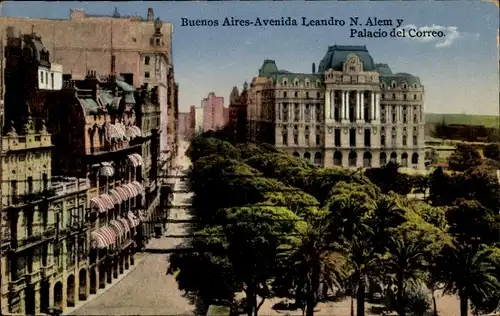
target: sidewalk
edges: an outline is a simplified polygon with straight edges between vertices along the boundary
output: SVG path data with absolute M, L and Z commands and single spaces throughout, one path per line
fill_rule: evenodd
M 132 266 L 117 278 L 112 280 L 112 283 L 108 284 L 104 289 L 98 289 L 96 294 L 92 294 L 84 301 L 79 301 L 74 307 L 70 307 L 65 310 L 61 315 L 70 315 L 87 304 L 91 302 L 105 293 L 116 285 L 130 273 L 140 265 L 144 261 L 147 254 L 143 253 L 136 253 L 134 260 L 134 265 Z M 72 315 L 78 315 L 77 313 Z

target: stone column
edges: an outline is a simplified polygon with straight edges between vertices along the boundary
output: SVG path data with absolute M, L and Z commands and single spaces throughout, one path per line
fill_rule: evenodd
M 356 119 L 359 123 L 361 120 L 361 114 L 360 107 L 361 103 L 360 98 L 360 91 L 355 90 L 356 96 L 356 106 L 355 113 Z
M 346 104 L 345 97 L 345 91 L 342 90 L 341 93 L 341 98 L 340 115 L 340 119 L 342 122 L 345 118 L 345 102 Z
M 346 91 L 346 97 L 345 116 L 345 120 L 348 121 L 350 120 L 350 95 L 351 91 Z
M 331 113 L 330 109 L 331 103 L 331 95 L 329 90 L 326 90 L 325 93 L 325 119 L 327 120 L 331 118 Z
M 375 119 L 375 107 L 376 109 L 375 100 L 376 96 L 375 98 L 376 93 L 375 91 L 371 91 L 370 97 L 371 103 L 370 115 L 370 119 L 373 120 Z
M 375 108 L 374 116 L 374 120 L 379 121 L 380 121 L 380 93 L 376 93 Z
M 335 101 L 335 90 L 331 90 L 333 91 L 330 91 L 330 119 L 334 119 L 334 115 Z
M 363 121 L 365 120 L 364 113 L 364 98 L 365 94 L 364 91 L 359 92 L 361 93 L 360 102 L 360 120 Z

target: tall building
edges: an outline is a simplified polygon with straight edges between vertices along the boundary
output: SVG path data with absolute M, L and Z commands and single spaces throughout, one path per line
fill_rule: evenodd
M 257 77 L 253 79 L 248 95 L 248 106 L 249 136 L 252 140 L 270 143 L 294 155 L 302 157 L 317 165 L 326 167 L 339 166 L 354 168 L 363 167 L 379 167 L 392 160 L 404 167 L 424 169 L 424 87 L 417 76 L 406 73 L 393 73 L 387 64 L 375 63 L 365 46 L 342 46 L 337 45 L 329 47 L 316 72 L 314 63 L 311 73 L 307 74 L 279 70 L 274 60 L 265 60 Z
M 225 123 L 224 118 L 224 98 L 216 96 L 214 92 L 210 92 L 208 96 L 202 100 L 201 105 L 203 109 L 203 131 L 216 130 L 224 126 Z
M 191 130 L 190 126 L 191 124 L 191 120 L 190 113 L 181 113 L 183 112 L 179 113 L 178 122 L 178 132 L 180 136 L 188 140 L 191 136 L 190 134 Z
M 196 107 L 195 110 L 195 135 L 202 133 L 203 133 L 204 117 L 204 111 L 203 107 Z
M 46 105 L 51 95 L 60 85 L 60 67 L 49 62 L 49 53 L 39 37 L 32 33 L 24 36 L 9 36 L 5 50 L 5 110 L 7 125 L 1 141 L 1 202 L 2 211 L 1 226 L 2 230 L 1 289 L 2 314 L 12 313 L 33 315 L 45 312 L 50 305 L 73 306 L 77 299 L 86 299 L 89 294 L 88 281 L 88 228 L 86 221 L 89 183 L 85 176 L 79 177 L 54 176 L 52 159 L 53 143 L 46 124 Z
M 238 87 L 234 87 L 230 95 L 230 104 L 228 110 L 229 110 L 228 125 L 234 133 L 235 141 L 238 142 L 245 142 L 248 133 L 247 126 L 247 105 L 248 85 L 246 81 L 240 94 L 237 88 Z
M 189 115 L 190 119 L 189 120 L 190 124 L 189 127 L 190 131 L 190 135 L 193 136 L 195 135 L 196 123 L 196 109 L 195 105 L 191 105 L 190 108 Z
M 88 15 L 83 9 L 71 9 L 70 19 L 50 19 L 7 17 L 0 17 L 0 31 L 4 40 L 6 34 L 22 33 L 29 34 L 32 28 L 37 29 L 37 34 L 42 37 L 47 48 L 51 51 L 50 62 L 60 64 L 64 67 L 66 74 L 74 80 L 83 80 L 89 70 L 94 70 L 101 74 L 107 74 L 114 73 L 123 77 L 126 82 L 135 87 L 140 87 L 144 84 L 148 85 L 150 90 L 153 86 L 158 86 L 158 96 L 162 113 L 160 120 L 161 129 L 160 146 L 162 151 L 166 153 L 176 148 L 175 139 L 175 123 L 169 130 L 166 126 L 174 120 L 176 110 L 174 104 L 175 85 L 173 73 L 172 44 L 173 25 L 169 23 L 163 23 L 159 18 L 155 18 L 153 9 L 148 9 L 147 18 L 143 18 L 139 16 L 121 16 L 117 11 L 111 16 Z M 172 159 L 173 155 L 164 155 L 163 159 Z M 3 100 L 3 90 L 0 94 L 0 100 Z

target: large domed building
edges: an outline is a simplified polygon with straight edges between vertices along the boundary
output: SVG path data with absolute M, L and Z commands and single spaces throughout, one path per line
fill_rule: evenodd
M 255 141 L 270 143 L 294 155 L 302 157 L 319 166 L 330 167 L 334 165 L 353 168 L 366 167 L 379 167 L 390 161 L 396 162 L 405 167 L 424 169 L 424 124 L 423 107 L 424 88 L 418 77 L 407 73 L 393 73 L 387 64 L 376 63 L 365 46 L 336 46 L 330 46 L 316 69 L 314 62 L 311 73 L 296 73 L 279 69 L 274 60 L 265 60 L 257 76 L 253 80 L 248 93 L 248 124 L 249 138 Z

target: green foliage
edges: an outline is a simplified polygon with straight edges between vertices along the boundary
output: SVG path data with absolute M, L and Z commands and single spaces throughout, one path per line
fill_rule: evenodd
M 480 164 L 482 158 L 478 150 L 468 145 L 464 144 L 457 144 L 456 151 L 449 157 L 448 161 L 448 165 L 451 170 L 458 171 L 464 171 Z
M 500 161 L 500 143 L 489 143 L 491 144 L 487 144 L 483 149 L 483 156 L 486 158 L 498 161 Z
M 383 193 L 393 192 L 404 195 L 410 193 L 413 187 L 413 184 L 411 176 L 398 172 L 398 165 L 390 162 L 386 165 L 380 168 L 372 168 L 365 171 L 365 174 L 367 178 L 381 189 Z

